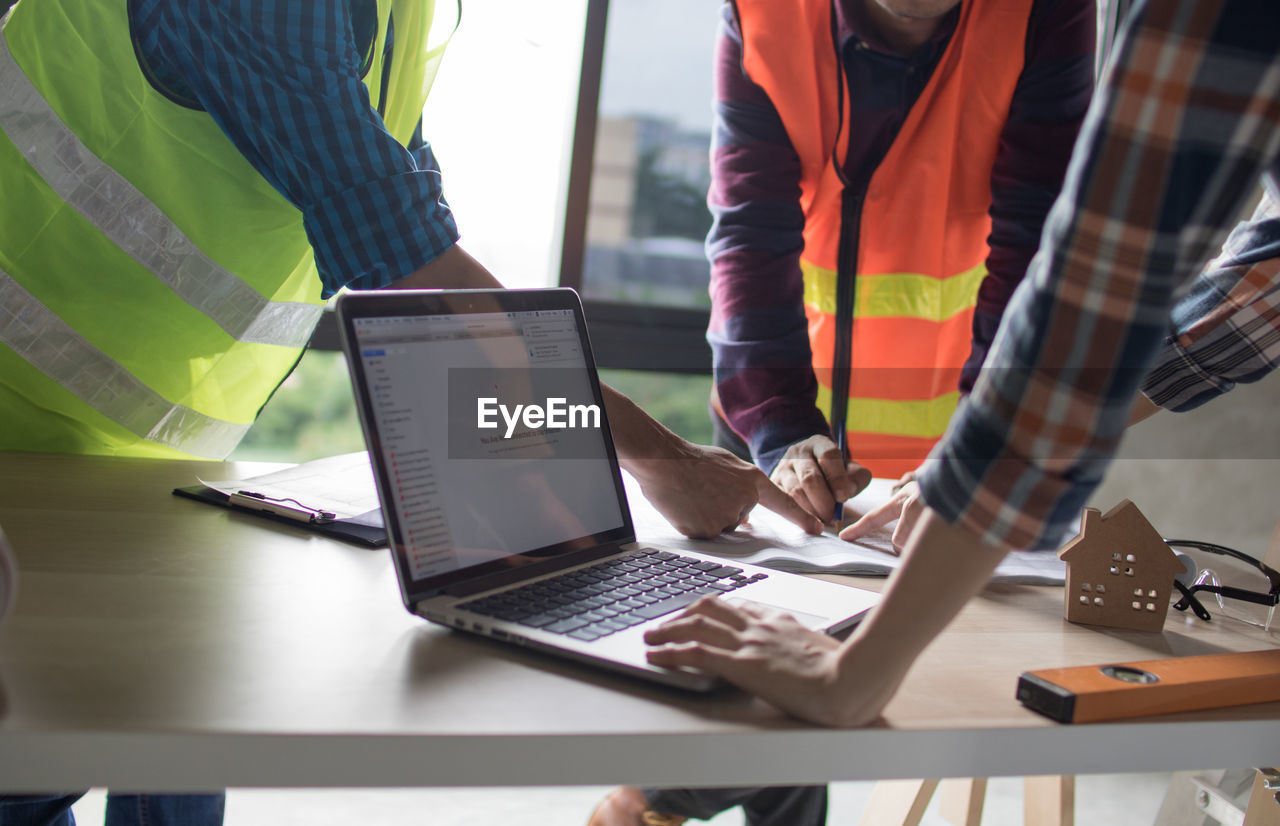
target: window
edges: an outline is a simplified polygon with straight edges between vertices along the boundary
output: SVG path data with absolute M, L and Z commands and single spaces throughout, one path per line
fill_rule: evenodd
M 711 355 L 706 343 L 708 266 L 701 247 L 710 221 L 705 205 L 711 121 L 711 64 L 722 0 L 566 0 L 551 11 L 514 0 L 486 0 L 485 5 L 466 4 L 424 113 L 424 131 L 441 164 L 446 194 L 458 218 L 462 246 L 511 287 L 574 286 L 583 296 L 600 366 L 632 369 L 709 373 Z M 311 343 L 317 349 L 338 349 L 335 323 L 326 318 Z
M 461 21 L 447 50 L 424 111 L 423 130 L 441 165 L 445 194 L 458 220 L 462 246 L 509 287 L 541 287 L 557 284 L 567 188 L 582 62 L 587 0 L 562 0 L 550 7 L 516 0 L 484 0 L 483 4 L 463 1 Z
M 707 307 L 709 268 L 702 245 L 712 222 L 706 206 L 712 121 L 712 57 L 722 0 L 611 0 L 608 9 L 585 234 L 581 289 L 584 298 L 666 306 Z
M 461 20 L 444 57 L 424 113 L 423 130 L 441 164 L 445 194 L 457 217 L 463 247 L 509 287 L 572 286 L 582 293 L 595 354 L 604 379 L 682 435 L 704 443 L 712 437 L 706 408 L 710 385 L 710 351 L 706 344 L 708 267 L 702 247 L 711 220 L 705 206 L 711 121 L 711 66 L 722 0 L 563 0 L 552 8 L 511 0 L 464 1 Z M 231 458 L 249 460 L 299 461 L 364 448 L 332 317 L 318 327 L 309 351 Z M 454 14 L 443 2 L 438 14 Z

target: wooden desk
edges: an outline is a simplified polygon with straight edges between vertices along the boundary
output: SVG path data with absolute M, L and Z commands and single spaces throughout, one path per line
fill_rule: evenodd
M 23 578 L 16 611 L 0 636 L 0 789 L 33 791 L 98 786 L 169 791 L 228 787 L 544 785 L 633 783 L 657 785 L 761 784 L 863 779 L 1155 771 L 1280 763 L 1280 704 L 1105 725 L 1063 727 L 1027 711 L 1014 700 L 1015 679 L 1023 669 L 1270 647 L 1278 640 L 1246 626 L 1171 618 L 1162 634 L 1109 633 L 1064 623 L 1059 588 L 1004 586 L 986 591 L 924 655 L 876 727 L 849 731 L 823 730 L 799 723 L 736 691 L 695 697 L 454 633 L 412 618 L 401 606 L 388 552 L 366 550 L 170 495 L 173 486 L 263 472 L 260 466 L 0 453 L 0 522 L 16 549 Z

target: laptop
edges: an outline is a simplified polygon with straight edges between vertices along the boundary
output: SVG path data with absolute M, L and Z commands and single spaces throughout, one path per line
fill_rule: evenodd
M 580 301 L 572 289 L 529 290 L 369 291 L 343 293 L 336 303 L 342 337 L 404 605 L 412 613 L 434 623 L 682 688 L 709 691 L 718 681 L 702 671 L 658 668 L 645 662 L 644 631 L 673 618 L 704 593 L 786 609 L 811 628 L 837 634 L 853 626 L 879 598 L 872 592 L 687 551 L 656 547 L 637 541 L 604 407 Z

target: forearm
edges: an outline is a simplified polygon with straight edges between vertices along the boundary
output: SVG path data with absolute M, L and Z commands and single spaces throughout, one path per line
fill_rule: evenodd
M 669 460 L 690 458 L 689 443 L 646 413 L 630 399 L 602 383 L 601 388 L 613 440 L 620 464 L 640 480 L 663 474 L 663 463 Z
M 426 264 L 388 286 L 395 289 L 468 289 L 501 288 L 502 284 L 479 262 L 455 244 Z
M 1132 408 L 1131 409 L 1128 424 L 1131 427 L 1149 418 L 1159 412 L 1162 408 L 1155 404 L 1143 394 L 1139 393 L 1136 397 Z
M 832 695 L 843 699 L 836 724 L 847 726 L 867 724 L 879 714 L 921 652 L 949 624 L 969 600 L 984 587 L 1006 552 L 991 546 L 963 528 L 948 524 L 942 517 L 926 508 L 908 539 L 901 564 L 890 577 L 882 593 L 882 599 L 842 647 L 837 668 L 839 689 Z
M 648 415 L 626 397 L 602 385 L 606 409 L 620 463 L 635 477 L 646 497 L 678 531 L 693 538 L 709 538 L 740 525 L 757 503 L 775 511 L 810 533 L 821 532 L 821 524 L 778 488 L 758 469 L 722 449 L 694 444 L 674 433 Z
M 637 477 L 647 477 L 661 472 L 659 460 L 688 458 L 687 442 L 651 417 L 630 399 L 602 383 L 601 388 L 614 443 L 620 462 Z M 399 289 L 465 289 L 502 288 L 501 284 L 484 266 L 458 246 L 454 245 L 435 259 L 389 286 Z

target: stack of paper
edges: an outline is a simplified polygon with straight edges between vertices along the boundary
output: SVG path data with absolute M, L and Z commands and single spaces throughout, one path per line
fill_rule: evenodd
M 886 576 L 900 564 L 900 558 L 892 553 L 891 524 L 856 542 L 847 542 L 830 533 L 812 537 L 782 517 L 759 505 L 753 510 L 748 526 L 711 540 L 691 540 L 678 533 L 642 495 L 639 484 L 628 475 L 624 474 L 629 502 L 638 537 L 645 542 L 717 555 L 732 560 L 801 573 L 832 573 L 867 576 Z M 1009 554 L 996 570 L 991 582 L 1057 585 L 1065 583 L 1065 565 L 1052 551 L 1032 552 L 1015 551 Z M 850 517 L 868 512 L 891 498 L 893 481 L 878 479 L 845 506 L 845 514 Z

